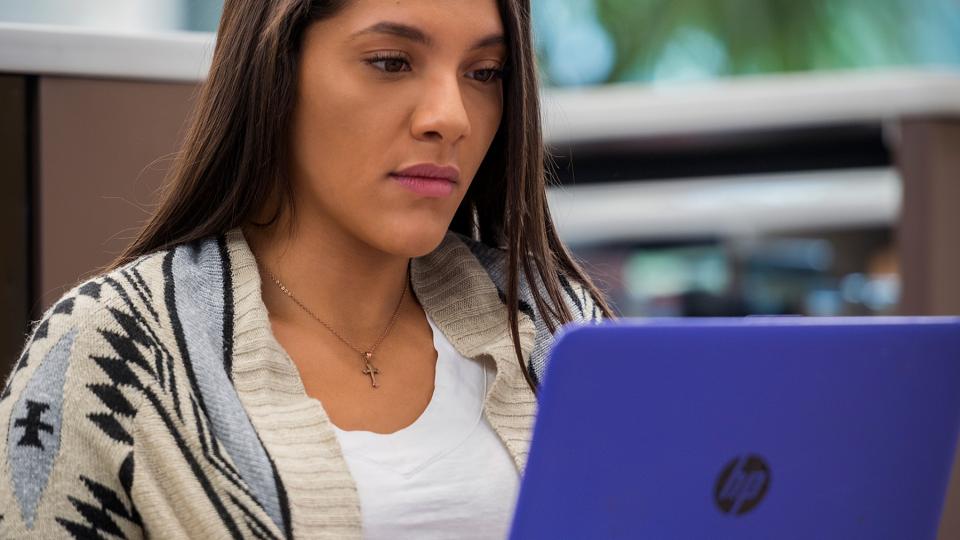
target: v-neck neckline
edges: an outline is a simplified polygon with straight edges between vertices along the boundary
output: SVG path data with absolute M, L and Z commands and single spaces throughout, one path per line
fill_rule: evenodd
M 433 336 L 433 342 L 437 355 L 434 389 L 431 399 L 419 417 L 409 425 L 394 432 L 384 434 L 361 430 L 343 430 L 334 425 L 341 448 L 349 459 L 360 459 L 405 476 L 412 476 L 462 444 L 482 421 L 483 405 L 487 388 L 486 369 L 482 364 L 459 355 L 433 321 L 428 317 Z

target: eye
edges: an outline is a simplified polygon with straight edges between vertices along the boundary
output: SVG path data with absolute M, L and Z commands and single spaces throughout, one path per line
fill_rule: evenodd
M 406 71 L 411 71 L 410 63 L 404 56 L 397 54 L 379 54 L 365 61 L 380 70 L 389 73 L 398 73 Z
M 380 53 L 371 58 L 366 60 L 366 62 L 382 72 L 394 74 L 413 70 L 406 56 L 398 53 L 390 54 L 384 53 Z M 491 83 L 504 77 L 505 70 L 498 68 L 483 68 L 485 69 L 474 70 L 468 73 L 468 77 L 483 83 Z
M 503 78 L 504 70 L 495 68 L 486 68 L 484 69 L 476 70 L 469 72 L 468 76 L 473 79 L 483 83 L 490 83 Z

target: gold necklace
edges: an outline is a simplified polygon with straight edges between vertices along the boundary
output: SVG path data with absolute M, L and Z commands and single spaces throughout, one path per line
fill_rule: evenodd
M 365 350 L 356 346 L 319 317 L 297 298 L 292 293 L 271 271 L 267 270 L 268 274 L 281 291 L 292 300 L 304 311 L 323 326 L 341 341 L 359 354 L 363 364 L 362 373 L 370 377 L 373 389 L 380 387 L 375 377 L 381 373 L 372 363 L 374 352 L 396 323 L 406 292 L 409 279 L 409 267 L 401 295 L 390 321 L 380 336 L 372 346 Z

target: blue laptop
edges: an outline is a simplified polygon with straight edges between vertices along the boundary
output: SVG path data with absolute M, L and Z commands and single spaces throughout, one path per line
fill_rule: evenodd
M 565 329 L 555 344 L 543 385 L 532 445 L 512 527 L 511 538 L 592 539 L 936 539 L 960 425 L 960 318 L 749 318 L 742 319 L 626 321 Z

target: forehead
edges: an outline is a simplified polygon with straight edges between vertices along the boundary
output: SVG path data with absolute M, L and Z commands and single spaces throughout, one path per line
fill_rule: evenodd
M 416 28 L 422 31 L 432 44 L 455 41 L 470 41 L 477 37 L 504 33 L 497 0 L 350 0 L 334 18 L 336 31 L 347 36 L 353 36 L 362 31 L 388 22 Z M 379 33 L 369 32 L 363 35 Z

